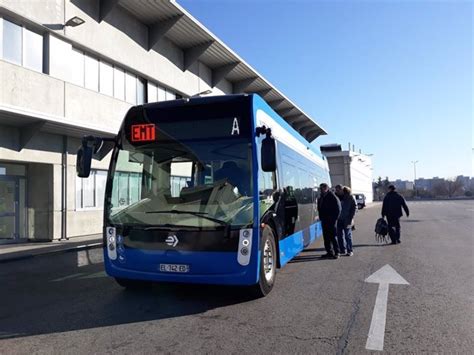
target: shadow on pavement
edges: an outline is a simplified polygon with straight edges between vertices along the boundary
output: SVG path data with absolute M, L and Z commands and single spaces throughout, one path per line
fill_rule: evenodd
M 76 253 L 68 253 L 46 258 L 37 258 L 4 264 L 0 270 L 0 278 L 2 286 L 2 300 L 0 304 L 0 340 L 19 337 L 70 331 L 138 322 L 171 318 L 202 313 L 217 308 L 250 301 L 253 298 L 248 288 L 206 285 L 154 284 L 149 290 L 126 291 L 103 273 L 102 261 L 79 267 Z
M 303 253 L 308 252 L 325 252 L 325 249 L 323 248 L 307 248 L 309 249 L 305 249 L 301 252 Z
M 388 243 L 380 243 L 374 242 L 374 244 L 353 244 L 353 248 L 355 249 L 357 248 L 374 247 L 379 247 L 390 244 Z

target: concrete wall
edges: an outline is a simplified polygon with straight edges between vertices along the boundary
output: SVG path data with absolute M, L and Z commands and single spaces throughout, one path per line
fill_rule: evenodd
M 64 22 L 64 0 L 0 0 L 0 6 L 3 6 L 43 24 L 59 24 Z
M 34 163 L 28 165 L 27 190 L 28 232 L 29 239 L 40 240 L 52 240 L 55 234 L 54 227 L 54 215 L 55 209 L 54 205 L 53 178 L 53 165 L 47 164 L 38 164 Z
M 65 83 L 50 76 L 13 64 L 0 60 L 0 76 L 1 80 L 0 91 L 0 104 L 14 106 L 29 110 L 41 112 L 41 113 L 56 116 L 64 116 L 64 87 Z
M 352 156 L 351 169 L 350 175 L 351 177 L 351 187 L 354 193 L 363 193 L 366 198 L 366 202 L 373 202 L 372 176 L 371 163 L 365 158 L 361 161 L 358 156 Z
M 41 132 L 32 138 L 25 148 L 19 152 L 17 150 L 19 147 L 19 142 L 20 128 L 5 126 L 0 125 L 0 160 L 16 162 L 29 162 L 51 164 L 61 164 L 62 138 L 56 135 Z M 1 122 L 1 115 L 0 117 L 0 124 Z
M 335 152 L 327 153 L 326 157 L 329 167 L 332 187 L 338 184 L 351 187 L 353 193 L 363 193 L 366 197 L 366 202 L 373 202 L 372 177 L 372 164 L 370 159 L 368 156 L 356 154 L 352 152 L 343 151 L 341 152 Z
M 86 123 L 86 126 L 95 128 L 99 130 L 118 132 L 123 119 L 127 111 L 132 105 L 123 101 L 115 99 L 109 96 L 98 93 L 94 91 L 71 84 L 65 83 L 65 121 L 78 125 Z
M 348 167 L 349 162 L 346 158 L 341 156 L 342 157 L 329 157 L 327 158 L 330 171 L 331 184 L 333 187 L 339 184 L 342 185 L 350 186 L 350 177 Z

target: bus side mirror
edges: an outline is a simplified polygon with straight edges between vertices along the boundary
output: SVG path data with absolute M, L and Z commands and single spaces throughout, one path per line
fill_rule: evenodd
M 272 172 L 276 170 L 276 154 L 275 139 L 270 136 L 268 136 L 262 140 L 261 151 L 261 167 L 264 172 Z
M 91 168 L 91 164 L 92 156 L 93 152 L 91 147 L 83 144 L 78 150 L 77 153 L 76 164 L 76 168 L 77 176 L 82 178 L 86 178 L 89 177 Z

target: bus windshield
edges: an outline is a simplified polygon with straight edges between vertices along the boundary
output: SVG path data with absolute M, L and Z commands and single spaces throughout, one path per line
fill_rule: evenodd
M 185 227 L 214 229 L 224 226 L 246 226 L 251 224 L 253 220 L 252 185 L 251 176 L 251 146 L 249 139 L 239 138 L 229 139 L 225 138 L 176 140 L 168 136 L 166 141 L 137 145 L 125 142 L 117 147 L 113 157 L 114 161 L 109 178 L 108 198 L 106 200 L 106 223 L 113 225 L 127 225 L 145 228 L 150 227 Z

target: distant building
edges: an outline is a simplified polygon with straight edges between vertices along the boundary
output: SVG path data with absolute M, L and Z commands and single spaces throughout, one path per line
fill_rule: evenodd
M 434 178 L 428 179 L 420 178 L 415 180 L 415 188 L 418 190 L 426 191 L 430 191 L 437 185 L 444 183 L 445 179 L 437 177 L 432 177 Z
M 340 144 L 321 145 L 321 153 L 324 155 L 328 162 L 332 187 L 338 184 L 351 187 L 353 194 L 360 193 L 364 194 L 366 198 L 366 202 L 373 202 L 372 175 L 372 161 L 370 156 L 350 150 L 342 151 Z
M 414 184 L 417 190 L 430 191 L 432 187 L 431 180 L 431 179 L 420 178 L 415 180 L 415 184 Z
M 397 190 L 413 190 L 414 188 L 414 183 L 411 181 L 398 179 L 393 182 L 393 183 Z

